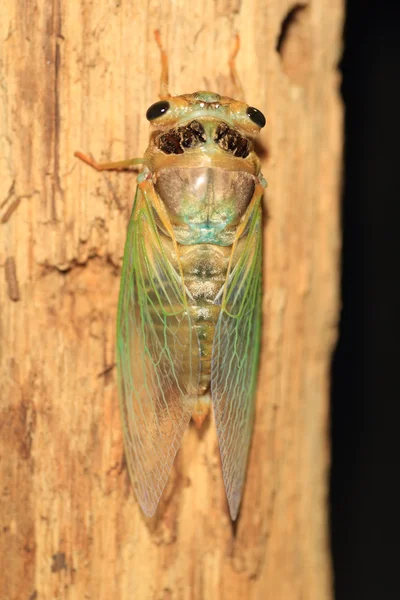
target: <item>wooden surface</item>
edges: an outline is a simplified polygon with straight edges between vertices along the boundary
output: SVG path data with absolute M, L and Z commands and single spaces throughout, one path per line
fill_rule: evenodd
M 100 599 L 127 600 L 218 599 L 325 600 L 332 597 L 327 517 L 329 373 L 338 320 L 339 212 L 342 116 L 337 65 L 341 52 L 342 0 L 315 0 L 295 10 L 282 34 L 282 23 L 294 5 L 282 0 L 124 1 L 3 1 L 0 22 L 0 460 L 0 597 L 4 600 Z M 152 31 L 158 26 L 169 54 L 173 94 L 207 88 L 229 94 L 228 58 L 235 30 L 242 36 L 238 67 L 248 103 L 261 109 L 269 118 L 261 142 L 269 215 L 265 222 L 264 330 L 255 426 L 245 494 L 239 519 L 233 526 L 227 511 L 214 424 L 209 421 L 202 432 L 189 428 L 158 512 L 150 521 L 138 510 L 124 463 L 114 363 L 116 307 L 125 234 L 135 189 L 135 174 L 98 174 L 72 157 L 76 149 L 91 152 L 97 159 L 119 159 L 144 154 L 148 132 L 145 110 L 158 96 L 160 61 Z

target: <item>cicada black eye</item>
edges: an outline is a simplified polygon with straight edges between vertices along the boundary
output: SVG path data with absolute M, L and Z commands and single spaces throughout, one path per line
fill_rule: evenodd
M 246 111 L 249 117 L 258 127 L 262 128 L 264 127 L 266 123 L 266 119 L 262 112 L 257 109 L 253 107 L 248 107 Z
M 151 121 L 157 118 L 158 118 L 164 114 L 169 110 L 170 106 L 169 102 L 165 101 L 160 101 L 155 103 L 149 107 L 146 113 L 146 116 L 147 120 Z

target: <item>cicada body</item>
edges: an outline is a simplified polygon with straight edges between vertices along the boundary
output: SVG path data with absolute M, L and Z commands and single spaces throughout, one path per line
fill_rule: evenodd
M 207 91 L 170 98 L 155 104 L 146 112 L 151 124 L 150 143 L 144 157 L 145 166 L 138 178 L 138 186 L 126 242 L 119 303 L 117 361 L 127 460 L 137 496 L 145 514 L 152 515 L 157 506 L 183 435 L 192 417 L 199 426 L 206 416 L 212 401 L 220 448 L 224 479 L 231 516 L 236 519 L 242 493 L 254 414 L 254 396 L 260 340 L 261 260 L 261 201 L 264 183 L 252 141 L 263 124 L 262 114 L 240 102 Z
M 260 342 L 261 298 L 261 254 L 262 248 L 261 201 L 265 183 L 252 142 L 266 121 L 261 112 L 241 102 L 210 92 L 199 92 L 173 97 L 168 95 L 147 110 L 151 128 L 150 142 L 143 159 L 125 247 L 119 302 L 117 330 L 117 364 L 125 446 L 128 467 L 138 500 L 145 514 L 151 516 L 155 512 L 184 433 L 192 418 L 199 427 L 213 405 L 221 456 L 224 482 L 232 520 L 236 519 L 242 494 L 253 423 L 255 390 Z

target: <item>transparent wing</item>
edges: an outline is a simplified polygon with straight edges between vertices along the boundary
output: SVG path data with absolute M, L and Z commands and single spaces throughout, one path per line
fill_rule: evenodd
M 221 455 L 224 481 L 232 520 L 236 519 L 241 499 L 253 424 L 254 410 L 254 397 L 257 373 L 260 339 L 261 305 L 261 250 L 262 240 L 260 204 L 257 204 L 250 218 L 247 238 L 239 239 L 236 252 L 239 259 L 227 282 L 227 289 L 222 300 L 221 312 L 217 323 L 213 345 L 211 389 L 218 437 Z
M 146 515 L 153 515 L 165 485 L 183 434 L 189 423 L 193 409 L 194 397 L 197 391 L 199 367 L 199 348 L 196 332 L 191 323 L 187 297 L 180 276 L 167 257 L 156 226 L 152 209 L 143 193 L 138 188 L 129 227 L 125 250 L 120 293 L 117 329 L 117 363 L 125 447 L 128 467 L 138 500 Z

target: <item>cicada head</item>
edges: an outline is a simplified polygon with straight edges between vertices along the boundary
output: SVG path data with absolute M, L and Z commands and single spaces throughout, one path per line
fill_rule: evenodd
M 196 156 L 196 165 L 208 164 L 225 168 L 240 169 L 257 174 L 259 170 L 258 160 L 253 149 L 253 141 L 266 121 L 261 111 L 242 102 L 207 91 L 200 91 L 195 93 L 166 98 L 150 106 L 146 115 L 151 125 L 151 136 L 149 148 L 146 154 L 146 162 L 152 171 L 165 167 L 173 159 L 176 166 L 180 157 L 180 163 L 187 166 L 194 166 L 193 157 Z M 231 159 L 243 159 L 240 168 L 238 162 Z

